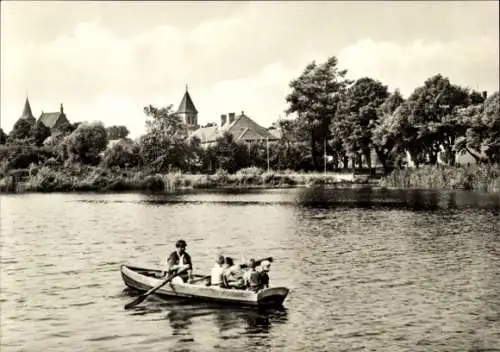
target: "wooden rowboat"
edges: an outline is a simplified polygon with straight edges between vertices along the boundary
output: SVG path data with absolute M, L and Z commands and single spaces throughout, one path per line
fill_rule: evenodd
M 288 294 L 289 289 L 282 287 L 274 287 L 263 289 L 255 293 L 248 290 L 232 289 L 228 289 L 212 286 L 208 286 L 203 282 L 196 284 L 180 283 L 174 283 L 169 282 L 154 293 L 162 298 L 175 297 L 196 300 L 218 302 L 226 304 L 232 304 L 261 307 L 281 306 Z M 160 276 L 161 270 L 138 267 L 125 264 L 121 266 L 121 274 L 125 284 L 132 289 L 144 292 L 160 284 L 165 279 Z

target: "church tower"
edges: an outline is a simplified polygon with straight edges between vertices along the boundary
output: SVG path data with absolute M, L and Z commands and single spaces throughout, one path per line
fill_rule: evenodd
M 32 113 L 32 112 L 28 97 L 26 97 L 26 99 L 23 111 L 21 118 L 22 118 L 35 121 L 36 120 Z
M 186 126 L 188 130 L 192 131 L 198 128 L 198 113 L 190 96 L 188 91 L 187 84 L 186 86 L 186 90 L 182 100 L 177 111 L 178 116 L 180 116 L 183 122 Z

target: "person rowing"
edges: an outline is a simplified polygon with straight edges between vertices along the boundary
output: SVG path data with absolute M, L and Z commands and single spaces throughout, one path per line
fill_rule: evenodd
M 188 270 L 184 271 L 180 275 L 175 277 L 172 281 L 174 283 L 186 283 L 193 280 L 192 271 L 192 263 L 190 255 L 186 251 L 187 245 L 185 241 L 181 239 L 176 242 L 176 250 L 171 253 L 167 260 L 168 272 L 174 274 L 179 271 L 183 269 L 188 268 Z

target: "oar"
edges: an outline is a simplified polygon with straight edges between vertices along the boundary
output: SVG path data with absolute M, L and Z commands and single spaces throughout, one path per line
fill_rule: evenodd
M 207 279 L 211 278 L 211 275 L 207 275 L 191 281 L 191 283 L 195 283 L 201 281 L 207 280 Z M 262 262 L 266 260 L 270 262 L 273 262 L 273 257 L 266 257 L 268 258 L 263 258 L 259 260 L 256 261 L 256 265 L 260 265 L 261 263 Z M 243 269 L 248 267 L 248 264 L 243 263 L 243 264 L 238 265 Z
M 128 309 L 143 302 L 149 295 L 153 293 L 160 288 L 177 276 L 189 269 L 189 267 L 187 267 L 180 270 L 176 273 L 173 275 L 168 276 L 167 278 L 158 285 L 152 288 L 146 292 L 140 295 L 133 301 L 129 303 L 124 306 L 125 309 Z

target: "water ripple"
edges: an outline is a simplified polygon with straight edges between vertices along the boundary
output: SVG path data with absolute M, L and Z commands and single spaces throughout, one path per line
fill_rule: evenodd
M 0 322 L 2 351 L 123 351 L 183 351 L 243 350 L 248 351 L 344 351 L 499 351 L 500 341 L 500 274 L 499 197 L 468 192 L 406 192 L 394 190 L 334 190 L 312 188 L 244 192 L 188 192 L 174 195 L 112 194 L 35 194 L 22 197 L 2 196 Z M 125 288 L 118 270 L 121 263 L 139 263 L 143 266 L 160 267 L 178 238 L 185 238 L 197 273 L 208 274 L 217 253 L 229 255 L 240 261 L 272 255 L 271 283 L 292 289 L 283 309 L 264 311 L 181 301 L 164 302 L 153 296 L 132 310 L 125 311 L 122 307 L 138 294 Z

